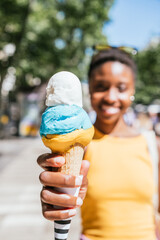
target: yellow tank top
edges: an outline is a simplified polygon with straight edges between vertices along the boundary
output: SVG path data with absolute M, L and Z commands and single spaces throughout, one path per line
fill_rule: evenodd
M 89 184 L 87 194 L 82 207 L 82 216 L 83 234 L 87 237 L 92 240 L 155 240 L 154 211 L 152 202 L 152 198 L 154 191 L 154 187 L 152 166 L 149 154 L 147 148 L 147 144 L 145 138 L 141 135 L 130 138 L 118 138 L 103 134 L 95 129 L 95 137 L 88 147 L 85 157 L 91 163 L 88 175 Z

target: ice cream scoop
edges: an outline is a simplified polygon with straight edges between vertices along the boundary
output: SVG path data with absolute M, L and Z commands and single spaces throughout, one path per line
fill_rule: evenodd
M 62 104 L 72 105 L 74 104 L 78 106 L 82 107 L 82 97 L 81 84 L 77 76 L 74 74 L 70 72 L 64 71 L 62 71 L 55 74 L 51 77 L 49 81 L 46 89 L 47 93 L 46 100 L 46 105 L 49 106 L 54 106 Z
M 42 116 L 42 120 L 40 129 L 40 133 L 44 144 L 48 147 L 54 152 L 63 153 L 67 151 L 74 145 L 77 143 L 81 144 L 83 146 L 87 146 L 90 141 L 90 135 L 92 135 L 93 131 L 91 122 L 87 114 L 81 107 L 74 105 L 71 106 L 67 105 L 57 105 L 59 106 L 50 107 L 46 109 Z
M 46 104 L 48 107 L 42 115 L 42 118 L 40 130 L 40 134 L 43 142 L 46 147 L 50 148 L 52 152 L 57 153 L 63 154 L 65 158 L 65 164 L 58 170 L 63 173 L 78 176 L 79 174 L 84 152 L 84 149 L 89 143 L 92 139 L 94 133 L 94 129 L 88 115 L 82 107 L 82 96 L 81 85 L 79 80 L 75 74 L 66 71 L 62 71 L 57 73 L 53 75 L 49 81 L 47 88 Z M 68 220 L 55 221 L 55 239 L 67 239 L 71 219 L 66 219 Z M 59 188 L 58 191 L 78 196 L 79 189 Z

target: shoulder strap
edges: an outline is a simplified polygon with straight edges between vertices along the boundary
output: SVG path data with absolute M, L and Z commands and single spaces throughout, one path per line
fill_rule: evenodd
M 153 168 L 153 175 L 156 188 L 158 187 L 158 165 L 159 159 L 157 143 L 156 136 L 154 131 L 143 131 L 142 134 L 145 138 L 147 142 L 148 149 L 151 157 L 151 160 Z M 156 209 L 158 209 L 158 194 L 156 190 L 155 193 L 153 197 L 153 202 Z

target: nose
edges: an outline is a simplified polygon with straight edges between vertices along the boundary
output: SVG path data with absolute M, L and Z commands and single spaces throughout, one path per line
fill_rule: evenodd
M 118 97 L 118 94 L 116 89 L 115 88 L 112 88 L 108 89 L 105 93 L 104 97 L 104 101 L 105 101 L 110 104 L 111 104 L 117 101 Z

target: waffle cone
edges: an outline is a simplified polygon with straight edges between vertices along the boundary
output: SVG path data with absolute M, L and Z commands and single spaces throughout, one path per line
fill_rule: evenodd
M 64 173 L 70 175 L 78 176 L 80 172 L 81 165 L 84 153 L 84 146 L 83 146 L 80 144 L 76 143 L 71 149 L 64 154 L 65 159 L 65 163 L 59 170 L 59 172 Z

